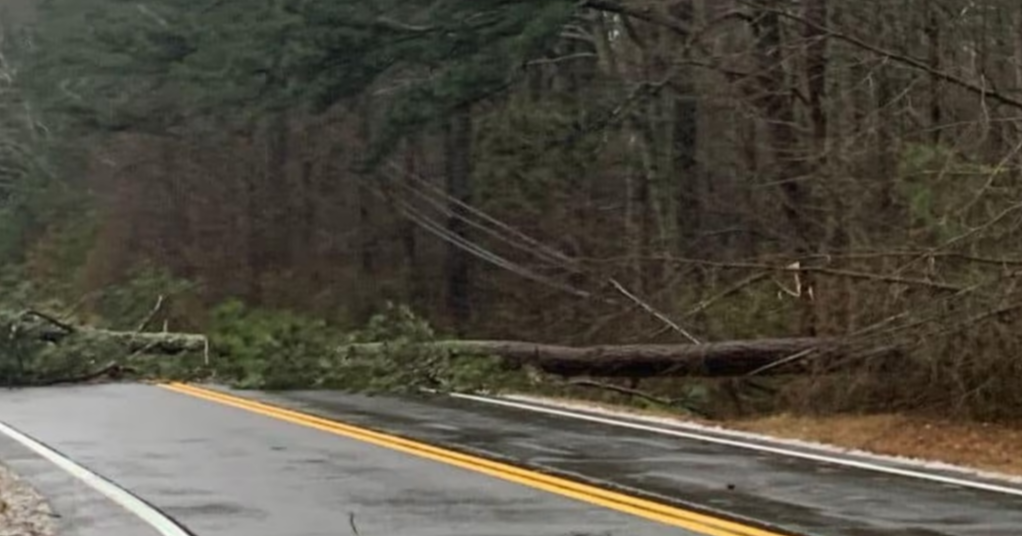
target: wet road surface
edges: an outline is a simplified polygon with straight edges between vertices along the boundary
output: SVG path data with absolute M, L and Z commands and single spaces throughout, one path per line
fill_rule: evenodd
M 200 536 L 307 536 L 352 534 L 348 518 L 353 512 L 360 535 L 515 535 L 600 536 L 685 535 L 689 532 L 452 467 L 156 387 L 135 384 L 0 392 L 0 419 L 114 480 L 170 514 Z M 286 393 L 234 393 L 372 429 L 625 490 L 670 503 L 726 512 L 812 536 L 1014 536 L 1022 534 L 1022 498 L 798 460 L 445 397 L 401 399 L 319 392 Z M 56 507 L 79 525 L 73 536 L 152 534 L 120 513 L 1 438 L 0 457 L 55 499 Z
M 439 396 L 426 399 L 400 399 L 321 392 L 295 392 L 283 394 L 231 392 L 318 415 L 455 448 L 493 458 L 505 459 L 578 479 L 584 479 L 684 505 L 706 508 L 778 526 L 796 533 L 825 536 L 1022 536 L 1022 498 L 767 454 L 631 430 Z
M 164 511 L 199 536 L 337 536 L 355 534 L 350 525 L 352 513 L 360 536 L 654 536 L 694 534 L 680 529 L 422 459 L 151 386 L 137 385 L 111 385 L 0 392 L 0 420 L 124 487 Z M 151 536 L 155 533 L 80 484 L 72 481 L 7 439 L 0 439 L 0 458 L 53 499 L 68 536 Z

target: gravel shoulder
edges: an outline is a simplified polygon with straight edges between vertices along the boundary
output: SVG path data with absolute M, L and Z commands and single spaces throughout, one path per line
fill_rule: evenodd
M 27 483 L 2 464 L 0 464 L 0 536 L 52 536 L 56 534 L 56 528 L 55 517 L 46 499 Z

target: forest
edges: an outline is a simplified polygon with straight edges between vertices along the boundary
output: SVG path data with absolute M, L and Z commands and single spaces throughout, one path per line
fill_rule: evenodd
M 715 411 L 907 411 L 988 419 L 1013 419 L 1022 415 L 1022 288 L 1022 3 L 996 0 L 4 0 L 0 13 L 0 324 L 13 334 L 27 323 L 53 335 L 9 342 L 0 376 L 41 379 L 73 364 L 97 364 L 116 351 L 135 358 L 153 345 L 94 343 L 100 333 L 202 333 L 212 340 L 185 368 L 251 385 L 433 385 L 603 390 Z M 82 340 L 57 352 L 54 339 Z

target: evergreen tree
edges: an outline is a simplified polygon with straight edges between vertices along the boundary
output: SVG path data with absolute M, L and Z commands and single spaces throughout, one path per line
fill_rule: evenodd
M 44 0 L 37 28 L 38 50 L 30 75 L 38 95 L 53 109 L 74 113 L 79 125 L 106 130 L 133 129 L 156 132 L 195 117 L 246 120 L 273 109 L 303 109 L 318 113 L 371 89 L 383 95 L 386 122 L 380 131 L 381 146 L 387 147 L 411 130 L 442 119 L 457 108 L 499 93 L 521 75 L 523 63 L 547 50 L 574 12 L 574 3 L 566 0 L 419 0 L 411 1 L 381 0 L 255 0 L 243 2 L 208 2 L 204 8 L 183 0 L 159 0 L 143 4 L 122 0 Z

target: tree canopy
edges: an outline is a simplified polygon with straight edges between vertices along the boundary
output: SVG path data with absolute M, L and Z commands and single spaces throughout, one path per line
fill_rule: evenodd
M 37 50 L 28 74 L 29 82 L 50 106 L 72 113 L 82 125 L 112 130 L 161 131 L 197 117 L 244 121 L 270 110 L 301 108 L 317 114 L 369 91 L 387 104 L 385 136 L 398 137 L 405 131 L 436 121 L 455 108 L 501 94 L 522 76 L 525 63 L 547 51 L 576 10 L 570 1 L 397 1 L 265 0 L 246 2 L 209 2 L 199 9 L 191 2 L 165 0 L 143 3 L 114 0 L 48 0 L 40 6 Z
M 165 284 L 180 290 L 173 321 L 200 329 L 226 300 L 359 326 L 389 301 L 406 304 L 446 334 L 579 345 L 642 342 L 704 343 L 767 337 L 854 338 L 861 350 L 847 376 L 826 376 L 806 401 L 855 408 L 885 400 L 996 413 L 1017 404 L 1018 369 L 1005 357 L 1016 350 L 1020 214 L 1022 46 L 1017 33 L 1022 7 L 1007 0 L 913 0 L 865 3 L 848 0 L 147 0 L 24 0 L 4 3 L 0 98 L 0 274 L 19 281 L 16 302 L 40 293 L 99 318 L 114 315 L 127 292 L 159 294 Z M 906 358 L 893 374 L 866 358 L 895 347 Z

